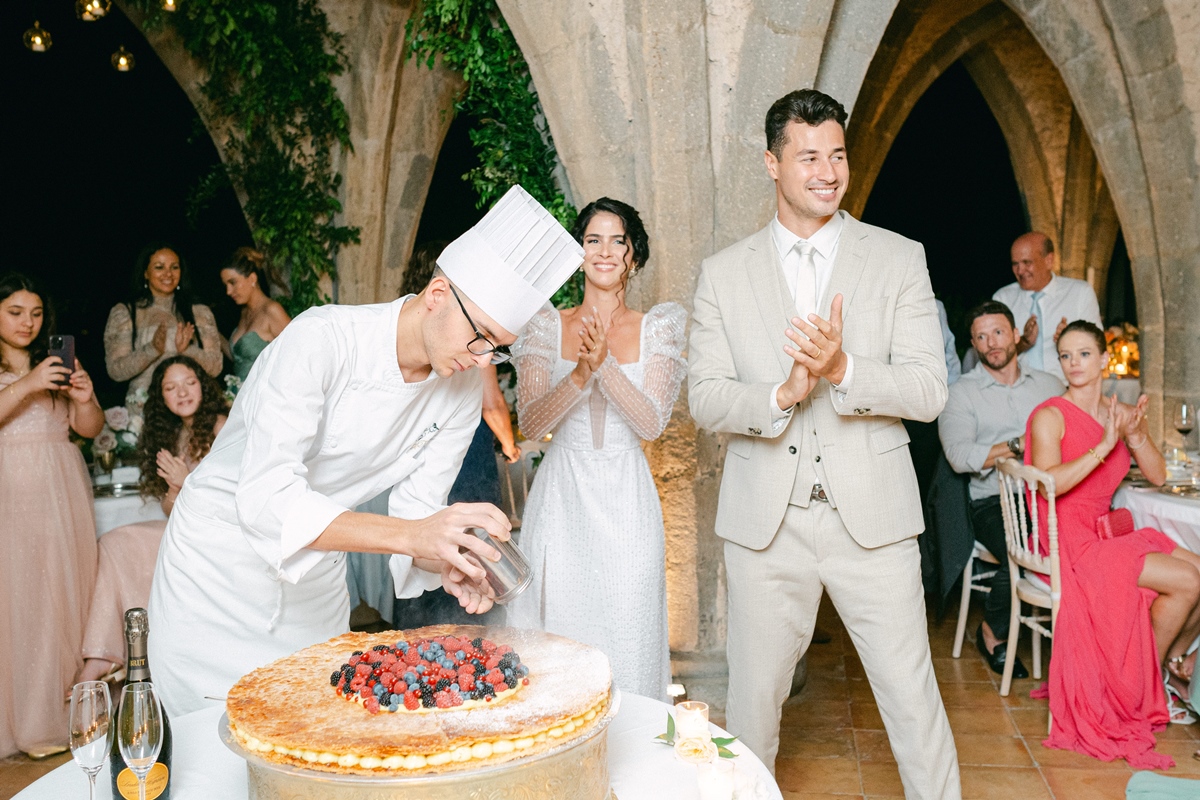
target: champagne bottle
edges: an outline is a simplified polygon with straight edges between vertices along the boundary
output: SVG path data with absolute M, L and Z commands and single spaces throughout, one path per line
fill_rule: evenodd
M 127 609 L 124 616 L 124 626 L 127 649 L 127 683 L 151 682 L 147 657 L 148 617 L 146 610 L 141 608 Z M 169 719 L 163 712 L 163 738 L 161 750 L 157 760 L 146 777 L 146 800 L 169 800 L 170 792 L 172 761 L 172 737 Z M 120 752 L 118 738 L 114 735 L 110 758 L 111 790 L 113 799 L 138 800 L 139 794 L 137 777 L 127 766 Z

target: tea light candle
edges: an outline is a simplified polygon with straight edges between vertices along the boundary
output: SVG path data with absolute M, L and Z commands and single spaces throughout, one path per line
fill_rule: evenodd
M 708 707 L 706 703 L 695 701 L 688 701 L 674 705 L 675 711 L 675 739 L 702 739 L 706 740 L 710 739 L 708 724 Z
M 700 800 L 733 800 L 735 784 L 734 779 L 734 765 L 730 761 L 718 758 L 714 762 L 697 765 L 697 776 Z

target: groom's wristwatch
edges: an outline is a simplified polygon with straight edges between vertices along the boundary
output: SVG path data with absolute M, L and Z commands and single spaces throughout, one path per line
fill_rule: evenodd
M 1006 446 L 1016 457 L 1023 457 L 1023 449 L 1020 445 L 1020 437 L 1013 437 L 1006 442 Z

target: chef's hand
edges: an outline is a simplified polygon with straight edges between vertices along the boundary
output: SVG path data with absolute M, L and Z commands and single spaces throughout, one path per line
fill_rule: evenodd
M 494 606 L 494 591 L 486 580 L 476 581 L 469 578 L 456 568 L 446 563 L 443 568 L 441 574 L 443 586 L 446 592 L 457 598 L 460 605 L 468 614 L 484 614 Z
M 506 540 L 510 538 L 511 525 L 506 515 L 496 507 L 487 503 L 457 503 L 418 521 L 409 547 L 402 552 L 417 558 L 441 561 L 457 569 L 476 583 L 485 579 L 485 571 L 465 558 L 463 551 L 470 551 L 482 560 L 498 561 L 501 553 L 466 529 L 481 528 L 497 539 Z

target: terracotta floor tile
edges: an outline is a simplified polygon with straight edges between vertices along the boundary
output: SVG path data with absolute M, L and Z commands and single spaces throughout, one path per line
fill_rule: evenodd
M 962 766 L 960 770 L 964 800 L 1051 800 L 1052 796 L 1045 782 L 1036 768 Z M 1067 800 L 1082 800 L 1073 796 L 1066 796 Z
M 1177 777 L 1190 776 L 1200 776 L 1200 762 L 1192 757 L 1197 749 L 1195 742 L 1183 740 L 1159 740 L 1157 748 L 1158 752 L 1169 755 L 1176 760 L 1176 767 L 1163 773 Z
M 1112 771 L 1083 769 L 1060 767 L 1046 767 L 1042 771 L 1046 781 L 1056 797 L 1074 800 L 1124 800 L 1126 786 L 1132 773 L 1120 773 Z
M 870 683 L 865 679 L 853 679 L 846 682 L 849 698 L 852 701 L 866 702 L 875 703 L 875 697 Z
M 1003 706 L 1002 699 L 993 685 L 989 682 L 951 683 L 947 682 L 939 684 L 939 688 L 944 704 L 948 707 L 970 707 L 999 708 Z
M 1035 766 L 1024 741 L 1021 737 L 991 734 L 965 734 L 956 732 L 954 737 L 960 765 L 1030 767 Z
M 854 798 L 860 798 L 863 796 L 856 794 L 840 794 L 818 793 L 798 792 L 782 791 L 783 800 L 851 800 Z
M 830 728 L 849 727 L 851 723 L 850 703 L 842 701 L 815 700 L 797 702 L 784 706 L 782 712 L 781 727 L 820 728 Z
M 865 762 L 887 762 L 896 763 L 886 732 L 873 730 L 856 730 L 853 732 L 855 748 L 859 760 Z
M 964 647 L 963 657 L 958 659 L 950 658 L 934 658 L 933 662 L 935 674 L 939 682 L 946 681 L 960 682 L 967 681 L 974 681 L 987 682 L 991 680 L 992 671 L 975 653 L 974 648 L 969 655 Z
M 1116 770 L 1130 772 L 1129 767 L 1123 759 L 1118 759 L 1110 762 L 1102 761 L 1074 751 L 1042 747 L 1041 740 L 1042 736 L 1026 738 L 1028 747 L 1035 763 L 1042 767 L 1050 767 L 1088 769 L 1099 771 L 1107 771 Z
M 1155 735 L 1158 740 L 1171 739 L 1175 740 L 1200 741 L 1200 724 L 1185 725 L 1171 724 L 1163 731 Z
M 852 721 L 852 726 L 856 729 L 884 731 L 884 726 L 878 708 L 874 703 L 858 702 L 851 702 L 850 706 Z
M 964 707 L 947 707 L 946 712 L 953 732 L 956 737 L 961 734 L 983 734 L 1016 735 L 1018 731 L 1008 711 L 1002 708 Z
M 881 795 L 886 796 L 904 796 L 903 787 L 897 767 L 894 763 L 878 762 L 860 762 L 860 769 L 864 792 L 872 797 Z
M 781 790 L 800 792 L 822 792 L 836 794 L 856 794 L 861 795 L 863 791 L 857 761 L 850 759 L 822 759 L 778 758 L 776 762 L 776 778 Z
M 805 685 L 796 698 L 800 703 L 809 700 L 830 700 L 845 701 L 850 699 L 848 681 L 841 679 L 833 679 L 826 677 L 819 677 L 813 676 Z
M 1044 705 L 1039 708 L 1033 707 L 1011 708 L 1007 709 L 1007 713 L 1015 724 L 1019 733 L 1033 741 L 1040 741 L 1045 738 L 1048 732 L 1048 722 L 1049 714 L 1048 707 Z
M 787 758 L 836 758 L 855 759 L 856 752 L 853 732 L 848 728 L 820 728 L 812 729 L 790 728 L 781 728 L 779 756 Z

